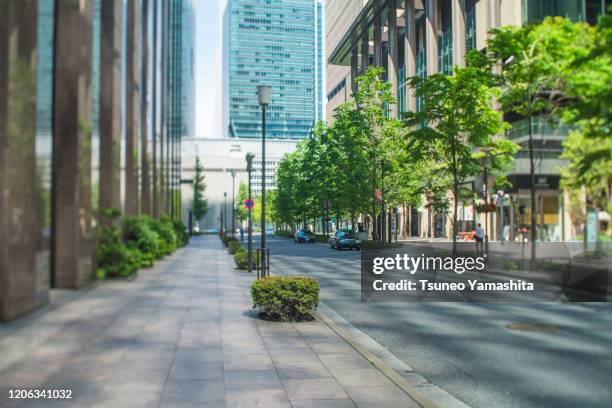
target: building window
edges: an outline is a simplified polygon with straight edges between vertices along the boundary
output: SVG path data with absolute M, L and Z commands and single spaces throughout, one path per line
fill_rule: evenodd
M 452 20 L 451 5 L 449 0 L 441 0 L 439 3 L 439 9 L 441 13 L 441 28 L 438 34 L 438 72 L 445 74 L 452 74 L 453 62 L 452 54 L 453 50 L 452 43 Z
M 424 78 L 427 76 L 426 56 L 425 41 L 425 17 L 423 14 L 416 22 L 416 46 L 417 50 L 416 55 L 416 76 Z M 421 112 L 423 103 L 422 97 L 417 97 L 416 102 L 416 108 L 417 112 Z
M 406 75 L 405 66 L 402 66 L 398 71 L 398 88 L 397 90 L 398 100 L 397 104 L 398 108 L 398 116 L 402 113 L 407 111 L 407 106 L 406 102 L 407 94 L 407 90 Z
M 579 21 L 585 21 L 585 17 L 584 13 L 585 7 L 585 0 L 572 1 L 562 0 L 523 0 L 523 5 L 522 9 L 523 13 L 523 21 L 526 23 L 533 23 L 541 21 L 548 16 L 557 16 L 566 17 L 576 22 Z
M 475 4 L 475 0 L 466 0 L 465 8 L 466 18 L 465 16 L 466 32 L 466 48 L 468 51 L 476 48 L 476 27 Z

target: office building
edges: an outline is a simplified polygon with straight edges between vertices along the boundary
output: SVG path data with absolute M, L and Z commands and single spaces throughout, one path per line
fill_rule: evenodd
M 333 120 L 333 110 L 337 105 L 350 99 L 355 86 L 355 79 L 370 65 L 385 67 L 384 79 L 392 83 L 392 90 L 397 99 L 397 105 L 391 108 L 391 115 L 397 117 L 399 112 L 421 110 L 421 102 L 408 87 L 406 79 L 413 76 L 424 76 L 436 73 L 451 73 L 453 65 L 463 66 L 465 53 L 470 49 L 483 50 L 491 28 L 541 21 L 545 16 L 564 16 L 576 21 L 586 21 L 593 24 L 609 2 L 603 0 L 551 1 L 528 0 L 350 0 L 326 0 L 327 50 L 328 59 L 327 76 L 327 109 L 328 121 Z M 537 213 L 539 238 L 543 240 L 573 240 L 580 231 L 578 223 L 570 213 L 568 196 L 559 186 L 559 169 L 564 163 L 559 157 L 568 128 L 561 126 L 551 127 L 544 119 L 536 117 L 533 122 L 535 136 L 534 147 L 537 187 L 535 209 Z M 516 157 L 513 169 L 508 176 L 512 184 L 499 201 L 497 214 L 489 213 L 490 236 L 499 238 L 503 225 L 511 224 L 513 239 L 520 227 L 528 223 L 531 206 L 529 195 L 530 187 L 526 119 L 507 118 L 513 126 L 506 136 L 523 147 Z M 424 207 L 409 209 L 402 214 L 402 222 L 409 224 L 401 231 L 408 231 L 410 235 L 449 237 L 452 228 L 445 214 L 432 214 Z M 464 213 L 474 213 L 473 203 L 466 201 Z M 475 217 L 482 220 L 483 213 Z
M 235 191 L 237 195 L 240 182 L 247 183 L 248 177 L 246 170 L 246 154 L 251 153 L 255 155 L 253 162 L 252 183 L 252 193 L 254 197 L 260 196 L 262 183 L 261 164 L 261 140 L 254 139 L 212 138 L 187 138 L 182 141 L 182 174 L 185 179 L 192 180 L 195 176 L 195 161 L 198 156 L 203 167 L 206 185 L 205 196 L 208 201 L 208 211 L 205 217 L 198 223 L 201 230 L 219 230 L 220 215 L 224 202 L 223 192 L 227 192 L 228 212 L 231 207 L 231 189 L 232 183 L 231 170 L 235 171 Z M 299 139 L 272 139 L 266 142 L 266 191 L 272 191 L 276 189 L 276 171 L 279 163 L 285 155 L 295 151 Z M 182 216 L 186 225 L 193 200 L 193 186 L 185 183 L 182 187 L 183 206 Z
M 316 47 L 315 25 L 315 2 L 311 0 L 277 0 L 273 3 L 259 0 L 229 0 L 226 12 L 224 35 L 228 37 L 226 44 L 229 51 L 227 98 L 229 104 L 227 117 L 228 135 L 235 138 L 261 138 L 261 112 L 256 93 L 257 85 L 265 84 L 272 86 L 272 102 L 268 108 L 266 132 L 268 138 L 301 139 L 309 137 L 316 115 L 315 51 Z
M 316 79 L 315 98 L 315 117 L 316 121 L 325 120 L 325 74 L 326 60 L 324 44 L 325 32 L 325 25 L 324 0 L 315 0 L 315 34 L 316 36 L 315 51 L 316 58 L 315 63 L 315 75 Z

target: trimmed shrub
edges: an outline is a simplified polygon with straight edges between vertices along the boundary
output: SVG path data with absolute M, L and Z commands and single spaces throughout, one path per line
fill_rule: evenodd
M 148 217 L 146 219 L 151 230 L 155 232 L 159 237 L 159 249 L 162 254 L 165 255 L 171 254 L 176 248 L 177 242 L 177 238 L 175 233 L 174 228 L 169 218 L 165 215 L 158 220 Z
M 161 240 L 158 234 L 149 227 L 149 217 L 143 216 L 128 216 L 123 219 L 122 227 L 123 233 L 123 238 L 126 244 L 129 248 L 138 249 L 147 260 L 147 262 L 164 256 L 163 248 L 160 248 Z
M 234 241 L 229 241 L 228 246 L 228 250 L 229 254 L 235 254 L 241 247 L 241 246 L 237 241 L 233 240 Z
M 173 226 L 177 239 L 177 245 L 182 247 L 186 245 L 189 241 L 189 236 L 186 227 L 181 220 L 177 220 L 179 221 L 174 221 Z
M 241 247 L 242 248 L 238 249 L 234 255 L 235 262 L 238 269 L 248 269 L 248 251 Z M 254 249 L 252 253 L 252 257 L 253 269 L 255 270 L 256 266 L 258 262 L 258 254 Z
M 247 251 L 246 251 L 241 248 L 235 252 L 234 257 L 235 262 L 238 269 L 247 269 L 248 267 L 248 255 Z
M 228 246 L 230 242 L 236 242 L 236 239 L 230 236 L 224 236 L 221 238 L 223 243 L 226 247 Z
M 315 279 L 303 277 L 295 277 L 275 276 L 273 277 L 267 277 L 256 281 L 252 283 L 251 291 L 254 307 L 259 307 L 265 316 L 272 319 L 284 321 L 291 321 L 312 320 L 312 314 L 318 305 L 319 297 L 319 284 Z
M 292 238 L 293 236 L 293 232 L 289 230 L 276 230 L 274 233 L 275 236 L 279 236 L 283 237 Z
M 110 226 L 99 226 L 97 233 L 97 245 L 96 249 L 97 271 L 98 278 L 113 277 L 126 277 L 134 273 L 140 266 L 141 261 L 139 252 L 131 250 L 125 246 L 121 239 L 121 235 L 118 227 Z

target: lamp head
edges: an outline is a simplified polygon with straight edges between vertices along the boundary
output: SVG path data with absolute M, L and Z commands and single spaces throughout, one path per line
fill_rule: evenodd
M 253 171 L 253 160 L 255 156 L 253 153 L 247 153 L 246 157 L 247 167 L 247 171 L 249 172 Z
M 271 100 L 271 87 L 267 85 L 260 85 L 257 87 L 258 101 L 261 106 L 266 106 L 270 104 Z

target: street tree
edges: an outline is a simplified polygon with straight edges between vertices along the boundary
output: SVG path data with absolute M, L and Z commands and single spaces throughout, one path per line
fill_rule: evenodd
M 196 156 L 195 170 L 195 174 L 193 182 L 193 197 L 192 208 L 194 219 L 197 221 L 201 220 L 206 214 L 208 210 L 208 204 L 207 200 L 204 195 L 206 187 L 203 167 L 198 156 Z
M 477 151 L 481 148 L 508 149 L 509 155 L 517 150 L 514 144 L 503 142 L 493 136 L 503 133 L 504 123 L 501 112 L 495 109 L 494 102 L 499 95 L 498 83 L 495 76 L 491 74 L 491 67 L 487 58 L 475 51 L 467 54 L 465 68 L 455 67 L 452 75 L 436 73 L 425 78 L 416 76 L 409 79 L 410 86 L 415 92 L 416 96 L 422 98 L 423 106 L 419 112 L 406 112 L 405 121 L 409 128 L 408 137 L 408 147 L 415 159 L 428 160 L 436 164 L 438 172 L 446 172 L 451 178 L 450 188 L 453 200 L 452 222 L 453 234 L 453 253 L 456 253 L 456 242 L 458 231 L 458 202 L 461 198 L 461 189 L 468 177 L 480 174 L 481 168 Z M 444 200 L 440 190 L 436 188 L 431 196 Z
M 570 101 L 564 109 L 563 120 L 575 126 L 564 142 L 563 158 L 569 161 L 569 165 L 562 169 L 562 184 L 575 196 L 585 193 L 587 204 L 612 214 L 612 136 L 610 132 L 610 124 L 612 117 L 612 48 L 612 15 L 601 15 L 595 30 L 587 31 L 593 35 L 591 49 L 580 50 L 581 56 L 577 58 L 566 74 L 566 86 L 565 91 Z M 612 232 L 609 228 L 608 235 Z
M 500 99 L 504 111 L 526 119 L 528 131 L 528 147 L 530 166 L 531 220 L 531 267 L 535 266 L 536 252 L 535 254 L 536 229 L 535 168 L 533 146 L 533 117 L 538 116 L 544 120 L 557 123 L 563 106 L 569 102 L 566 83 L 567 74 L 575 66 L 576 61 L 588 53 L 592 43 L 592 29 L 585 23 L 574 23 L 569 19 L 558 17 L 548 17 L 540 23 L 524 25 L 520 27 L 509 26 L 493 29 L 487 43 L 487 52 L 492 61 L 500 65 L 504 91 Z

